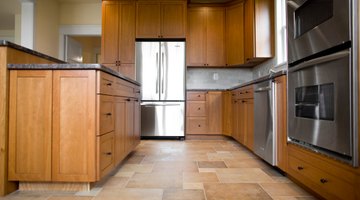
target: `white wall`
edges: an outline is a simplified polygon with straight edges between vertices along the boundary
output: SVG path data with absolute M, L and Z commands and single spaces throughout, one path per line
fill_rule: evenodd
M 12 42 L 16 41 L 15 40 L 15 31 L 13 30 L 0 30 L 0 40 L 6 40 Z
M 101 25 L 101 2 L 97 3 L 61 3 L 60 6 L 60 17 L 59 24 L 62 25 Z

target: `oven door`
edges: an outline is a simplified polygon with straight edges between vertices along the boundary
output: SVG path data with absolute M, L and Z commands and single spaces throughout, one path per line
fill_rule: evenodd
M 297 61 L 335 46 L 343 44 L 350 40 L 351 31 L 350 30 L 350 0 L 287 0 L 288 38 L 288 61 L 290 64 Z
M 350 66 L 350 55 L 349 51 L 343 51 L 333 54 L 306 62 L 294 67 L 289 68 L 288 79 L 288 135 L 290 139 L 301 144 L 319 149 L 350 160 L 352 156 L 351 108 Z

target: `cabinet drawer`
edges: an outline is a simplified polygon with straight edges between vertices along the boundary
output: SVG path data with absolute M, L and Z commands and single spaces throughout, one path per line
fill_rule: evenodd
M 106 175 L 109 172 L 114 168 L 114 131 L 109 133 L 98 137 L 98 160 L 98 171 L 98 177 L 99 179 Z
M 314 186 L 320 188 L 315 191 L 326 197 L 330 199 L 334 199 L 335 197 L 341 199 L 355 199 L 354 193 L 355 195 L 354 187 L 350 184 L 342 180 L 315 167 L 308 163 L 291 156 L 289 159 L 289 173 L 297 178 L 302 182 L 307 185 L 305 181 L 309 181 Z M 315 188 L 310 187 L 314 190 Z
M 106 73 L 99 71 L 98 70 L 97 77 L 98 82 L 97 87 L 97 93 L 100 94 L 112 95 L 114 93 L 115 89 L 115 77 Z
M 206 99 L 206 92 L 187 92 L 187 100 L 194 101 L 205 101 Z
M 123 80 L 115 77 L 115 82 L 114 93 L 112 95 L 128 97 L 135 97 L 134 86 L 130 83 Z
M 99 123 L 98 125 L 99 129 L 97 133 L 97 135 L 101 135 L 112 131 L 114 130 L 114 98 L 110 96 L 98 95 L 99 102 L 98 117 Z
M 206 134 L 207 130 L 206 117 L 187 117 L 187 134 Z
M 239 94 L 239 98 L 254 98 L 253 95 L 254 95 L 253 93 L 253 89 L 252 84 L 251 86 L 247 86 L 240 89 Z
M 205 117 L 206 115 L 206 104 L 205 102 L 189 101 L 187 103 L 187 116 L 196 117 L 201 117 L 199 116 Z

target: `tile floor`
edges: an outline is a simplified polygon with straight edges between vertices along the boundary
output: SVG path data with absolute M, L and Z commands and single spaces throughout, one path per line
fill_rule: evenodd
M 238 200 L 257 199 L 264 200 L 268 199 L 285 200 L 311 200 L 316 199 L 265 163 L 239 144 L 231 140 L 197 140 L 175 141 L 164 141 L 144 140 L 119 168 L 104 181 L 96 186 L 100 191 L 94 196 L 80 196 L 76 193 L 40 192 L 16 192 L 0 199 L 57 200 L 151 200 Z

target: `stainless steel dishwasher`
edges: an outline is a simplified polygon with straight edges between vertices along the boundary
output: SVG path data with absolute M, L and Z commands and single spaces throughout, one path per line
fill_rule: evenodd
M 268 80 L 261 82 L 254 85 L 254 140 L 254 152 L 263 159 L 270 164 L 274 166 L 276 165 L 276 143 L 275 118 L 275 90 L 275 85 L 273 80 Z

